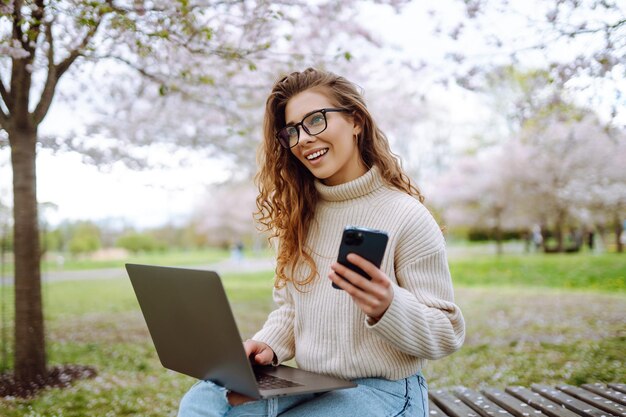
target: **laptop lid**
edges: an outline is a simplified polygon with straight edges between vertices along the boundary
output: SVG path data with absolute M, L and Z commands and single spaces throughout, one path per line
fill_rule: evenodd
M 294 381 L 298 385 L 285 389 L 259 391 L 252 366 L 246 355 L 236 323 L 220 278 L 214 271 L 146 265 L 126 264 L 126 268 L 159 358 L 164 367 L 203 380 L 209 380 L 235 391 L 256 398 L 355 387 L 352 382 L 312 373 L 289 367 L 265 367 L 268 373 Z
M 174 268 L 126 264 L 128 273 L 161 363 L 165 367 L 202 380 L 211 380 L 223 386 L 237 384 L 240 393 L 257 397 L 259 394 L 252 368 L 247 360 L 239 333 L 220 279 L 215 272 Z

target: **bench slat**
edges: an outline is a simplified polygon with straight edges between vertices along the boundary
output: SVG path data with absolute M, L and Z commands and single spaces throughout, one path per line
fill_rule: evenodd
M 492 401 L 508 411 L 516 417 L 546 417 L 540 410 L 535 408 L 523 401 L 498 389 L 491 388 L 482 390 L 483 394 Z
M 432 417 L 447 417 L 445 413 L 430 399 L 429 400 L 429 415 Z
M 608 386 L 619 392 L 626 393 L 626 384 L 616 383 L 609 383 Z
M 539 393 L 547 398 L 560 404 L 580 415 L 586 417 L 610 417 L 612 414 L 572 397 L 563 392 L 549 386 L 538 384 L 532 384 L 531 389 L 536 392 Z
M 608 387 L 603 384 L 597 383 L 592 384 L 583 384 L 582 388 L 600 395 L 622 405 L 626 405 L 626 393 L 621 392 L 615 390 Z
M 457 398 L 445 390 L 441 389 L 429 392 L 429 396 L 437 406 L 450 417 L 478 417 L 479 415 Z
M 556 388 L 570 395 L 588 403 L 600 409 L 617 416 L 626 417 L 626 407 L 620 404 L 618 404 L 604 397 L 581 388 L 569 385 L 560 385 Z
M 510 387 L 506 388 L 506 392 L 524 401 L 528 404 L 540 410 L 545 414 L 551 417 L 579 417 L 577 414 L 565 408 L 561 405 L 546 398 L 535 392 L 534 392 L 527 388 L 519 386 L 520 387 Z
M 466 403 L 470 407 L 480 414 L 483 417 L 495 417 L 499 416 L 506 417 L 512 417 L 512 415 L 506 410 L 488 399 L 480 393 L 464 387 L 461 387 L 454 390 L 455 395 Z

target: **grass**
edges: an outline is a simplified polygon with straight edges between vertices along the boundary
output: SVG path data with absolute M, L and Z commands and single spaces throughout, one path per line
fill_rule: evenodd
M 450 270 L 456 285 L 471 286 L 515 286 L 589 290 L 616 292 L 626 292 L 626 254 L 611 253 L 598 255 L 590 254 L 552 254 L 548 255 L 538 254 L 491 256 L 485 255 L 468 258 L 463 257 L 450 260 Z
M 424 371 L 431 388 L 460 385 L 476 389 L 489 385 L 499 387 L 516 384 L 547 383 L 626 382 L 626 366 L 623 354 L 626 347 L 626 301 L 623 257 L 617 255 L 534 256 L 474 257 L 471 261 L 462 259 L 451 261 L 457 300 L 463 311 L 467 322 L 467 336 L 465 346 L 452 356 L 430 363 Z M 49 365 L 71 363 L 95 366 L 99 372 L 98 378 L 78 382 L 68 389 L 49 389 L 32 399 L 0 399 L 1 416 L 160 416 L 175 415 L 179 399 L 193 383 L 192 379 L 161 368 L 128 280 L 120 279 L 53 282 L 44 285 Z M 271 272 L 248 274 L 225 274 L 224 281 L 243 337 L 249 337 L 261 326 L 271 308 Z M 12 295 L 5 293 L 5 301 L 12 305 Z
M 53 253 L 48 254 L 42 263 L 42 270 L 47 272 L 69 270 L 84 270 L 108 268 L 115 268 L 125 263 L 159 264 L 178 265 L 194 265 L 209 264 L 227 259 L 231 255 L 228 250 L 213 248 L 207 249 L 183 250 L 170 250 L 162 252 L 151 252 L 131 254 L 124 258 L 106 259 L 95 259 L 84 256 L 72 256 Z M 5 268 L 5 274 L 13 274 L 13 264 L 11 260 L 11 256 L 8 256 Z M 245 256 L 252 257 L 257 256 L 257 252 L 249 251 Z M 60 262 L 58 260 L 61 255 L 64 261 Z
M 440 386 L 464 385 L 475 388 L 490 386 L 527 385 L 538 382 L 552 384 L 564 382 L 577 385 L 589 382 L 626 382 L 626 370 L 623 352 L 626 347 L 626 329 L 623 324 L 626 313 L 626 297 L 620 295 L 592 292 L 531 288 L 488 288 L 457 287 L 456 298 L 466 317 L 467 333 L 465 345 L 459 352 L 442 360 L 431 362 L 425 372 L 433 385 Z

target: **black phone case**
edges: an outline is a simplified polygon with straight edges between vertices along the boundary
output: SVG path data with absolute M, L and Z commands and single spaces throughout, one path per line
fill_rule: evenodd
M 381 265 L 385 252 L 388 240 L 388 236 L 385 231 L 349 226 L 344 229 L 338 257 L 338 262 L 368 279 L 372 279 L 365 272 L 358 267 L 350 263 L 347 259 L 348 253 L 354 253 L 368 260 L 378 267 Z M 333 287 L 337 289 L 342 289 L 333 283 Z M 361 238 L 354 238 L 355 234 Z

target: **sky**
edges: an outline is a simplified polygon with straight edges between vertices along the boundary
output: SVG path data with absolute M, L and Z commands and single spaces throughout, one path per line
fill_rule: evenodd
M 83 163 L 77 154 L 52 154 L 48 151 L 40 151 L 37 160 L 38 196 L 39 202 L 50 202 L 56 204 L 56 209 L 47 211 L 47 221 L 52 224 L 57 224 L 64 219 L 77 220 L 94 220 L 117 219 L 140 228 L 147 228 L 169 223 L 183 223 L 201 201 L 205 200 L 208 185 L 228 180 L 225 162 L 191 158 L 191 163 L 184 167 L 134 172 L 117 164 L 104 171 Z M 452 48 L 466 48 L 468 45 L 452 44 L 450 40 L 438 40 L 432 37 L 433 23 L 423 8 L 423 2 L 413 2 L 404 8 L 403 13 L 398 15 L 389 8 L 374 5 L 364 6 L 360 12 L 363 19 L 373 23 L 372 31 L 388 45 L 380 54 L 398 57 L 414 62 L 424 59 L 430 62 L 443 62 L 443 52 Z M 434 95 L 450 109 L 451 123 L 460 125 L 485 118 L 484 112 L 468 94 L 432 89 Z M 67 128 L 63 121 L 76 119 L 77 115 L 67 109 L 55 104 L 39 130 L 44 133 L 63 133 Z M 5 203 L 11 199 L 11 174 L 8 148 L 0 151 L 0 201 Z M 499 25 L 513 33 L 521 29 L 522 23 L 518 18 L 494 18 L 492 25 Z M 444 6 L 449 17 L 461 16 L 463 10 L 457 6 Z M 473 54 L 480 55 L 481 49 L 478 43 L 473 43 Z M 452 4 L 446 0 L 439 4 Z M 485 59 L 497 59 L 494 55 Z

